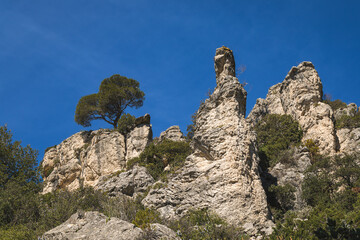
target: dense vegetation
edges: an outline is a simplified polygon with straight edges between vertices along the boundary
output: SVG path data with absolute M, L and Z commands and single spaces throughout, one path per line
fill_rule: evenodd
M 127 167 L 130 168 L 136 164 L 146 167 L 148 171 L 153 177 L 156 180 L 162 177 L 165 181 L 166 175 L 170 172 L 164 171 L 165 167 L 170 166 L 170 171 L 174 172 L 182 166 L 183 166 L 186 157 L 191 154 L 191 149 L 188 142 L 177 142 L 166 139 L 159 143 L 152 143 L 146 147 L 139 157 L 130 160 Z
M 336 123 L 335 125 L 337 129 L 346 128 L 350 129 L 359 128 L 360 126 L 360 112 L 356 112 L 353 116 L 343 115 L 338 119 L 337 118 Z
M 333 158 L 318 156 L 317 162 L 310 166 L 306 172 L 305 179 L 302 187 L 303 191 L 302 197 L 307 203 L 310 208 L 305 211 L 300 212 L 292 211 L 287 211 L 284 218 L 277 221 L 277 226 L 274 233 L 272 234 L 271 239 L 288 239 L 291 237 L 295 239 L 360 239 L 360 168 L 358 164 L 360 159 L 358 155 L 351 156 L 347 155 L 346 156 Z
M 284 151 L 289 150 L 291 146 L 299 145 L 302 137 L 302 131 L 300 127 L 298 122 L 294 121 L 291 116 L 287 115 L 268 114 L 255 126 L 255 130 L 257 134 L 257 138 L 259 147 L 259 155 L 261 159 L 261 166 L 265 171 L 268 167 L 272 167 L 281 160 L 281 155 L 284 154 Z

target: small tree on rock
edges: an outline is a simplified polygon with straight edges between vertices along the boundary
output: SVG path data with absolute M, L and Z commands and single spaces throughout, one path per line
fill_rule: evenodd
M 143 104 L 145 94 L 139 89 L 139 83 L 135 80 L 116 74 L 108 78 L 104 79 L 101 84 L 98 93 L 85 96 L 80 99 L 77 105 L 75 115 L 75 122 L 86 127 L 91 126 L 91 120 L 101 119 L 110 124 L 116 128 L 119 120 L 127 107 L 133 107 L 138 108 L 142 106 Z

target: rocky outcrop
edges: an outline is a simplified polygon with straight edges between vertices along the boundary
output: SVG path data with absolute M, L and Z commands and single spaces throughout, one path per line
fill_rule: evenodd
M 109 218 L 102 214 L 97 212 L 86 212 L 84 213 L 77 213 L 71 216 L 66 222 L 51 230 L 45 233 L 42 238 L 44 240 L 68 240 L 73 239 L 82 240 L 116 240 L 143 239 L 142 237 L 146 234 L 143 230 L 128 222 L 113 217 Z M 179 239 L 173 231 L 165 226 L 160 224 L 151 224 L 150 229 L 152 232 L 153 239 L 157 239 L 172 240 Z
M 349 129 L 347 128 L 337 129 L 337 135 L 339 140 L 340 146 L 340 153 L 348 154 L 359 153 L 360 153 L 360 128 Z
M 287 156 L 283 156 L 283 160 L 275 165 L 275 166 L 268 171 L 271 177 L 270 181 L 265 179 L 264 185 L 269 184 L 274 184 L 280 186 L 285 186 L 287 183 L 294 187 L 296 191 L 295 193 L 294 210 L 301 210 L 307 205 L 301 197 L 302 193 L 302 184 L 305 177 L 305 170 L 311 165 L 310 154 L 306 147 L 296 147 L 289 150 Z
M 125 169 L 127 160 L 138 156 L 152 140 L 152 134 L 151 125 L 143 123 L 134 128 L 126 137 L 116 131 L 106 129 L 102 129 L 95 131 L 85 131 L 74 134 L 63 142 L 47 151 L 41 164 L 44 174 L 44 186 L 43 193 L 51 192 L 60 189 L 74 190 L 82 186 L 95 186 L 98 182 L 99 178 Z
M 304 62 L 295 67 L 293 67 L 287 75 L 282 83 L 277 84 L 269 89 L 266 99 L 258 99 L 253 109 L 246 120 L 254 126 L 258 122 L 267 114 L 286 114 L 291 116 L 298 121 L 304 133 L 303 140 L 312 139 L 318 144 L 322 154 L 333 154 L 339 150 L 339 145 L 335 130 L 333 119 L 333 111 L 329 105 L 321 102 L 323 93 L 322 90 L 322 84 L 317 72 L 311 62 Z
M 126 159 L 128 160 L 139 156 L 140 154 L 145 148 L 152 140 L 153 135 L 151 125 L 146 123 L 142 123 L 138 125 L 131 131 L 131 132 L 127 134 L 126 141 Z
M 125 172 L 122 172 L 116 175 L 111 177 L 107 176 L 104 176 L 100 178 L 98 183 L 95 187 L 96 189 L 106 193 L 110 196 L 126 196 L 136 198 L 137 195 L 145 192 L 149 186 L 151 186 L 154 182 L 153 178 L 147 171 L 145 167 L 134 166 L 133 168 Z
M 179 127 L 180 126 L 171 126 L 166 130 L 162 132 L 161 133 L 159 139 L 160 142 L 166 139 L 168 139 L 174 141 L 185 141 L 185 138 Z
M 273 224 L 268 210 L 266 198 L 260 179 L 258 171 L 258 158 L 255 142 L 257 138 L 245 120 L 246 100 L 246 92 L 235 76 L 235 64 L 233 55 L 230 49 L 223 47 L 216 50 L 215 67 L 217 85 L 213 93 L 200 107 L 197 113 L 194 137 L 192 143 L 195 152 L 187 157 L 184 167 L 175 174 L 169 177 L 168 181 L 163 188 L 152 189 L 143 201 L 144 206 L 156 208 L 162 216 L 169 219 L 176 218 L 183 215 L 190 209 L 208 208 L 232 224 L 242 226 L 250 235 L 260 232 L 271 233 Z
M 334 112 L 334 114 L 335 120 L 339 120 L 343 115 L 354 117 L 357 112 L 357 105 L 355 103 L 351 103 L 346 106 L 347 107 L 336 109 Z

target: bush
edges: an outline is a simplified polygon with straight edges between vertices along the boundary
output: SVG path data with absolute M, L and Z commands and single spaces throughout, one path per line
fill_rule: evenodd
M 340 118 L 336 120 L 335 126 L 337 129 L 346 128 L 352 129 L 360 127 L 360 112 L 357 112 L 354 116 L 350 116 L 346 115 L 341 116 Z
M 132 167 L 133 165 L 138 164 L 141 166 L 145 166 L 150 174 L 152 175 L 155 180 L 159 179 L 160 177 L 164 177 L 166 173 L 162 172 L 167 165 L 171 165 L 171 171 L 173 172 L 182 167 L 184 163 L 186 158 L 191 152 L 190 146 L 188 142 L 178 142 L 165 139 L 165 140 L 157 144 L 152 143 L 146 147 L 139 157 L 129 160 L 127 164 L 128 169 Z
M 119 132 L 125 136 L 135 127 L 135 120 L 136 120 L 135 116 L 134 116 L 130 114 L 126 114 L 122 115 L 118 122 L 117 129 Z
M 300 144 L 302 136 L 302 131 L 297 121 L 293 120 L 291 116 L 285 115 L 269 114 L 264 117 L 261 122 L 260 122 L 255 126 L 255 130 L 257 134 L 257 139 L 259 146 L 259 155 L 261 159 L 261 166 L 263 170 L 273 166 L 279 162 L 279 158 L 282 152 L 290 148 L 290 146 Z
M 170 228 L 177 232 L 181 239 L 187 240 L 188 239 L 197 239 L 201 240 L 214 239 L 248 239 L 246 235 L 240 229 L 233 226 L 229 225 L 222 219 L 214 213 L 206 209 L 201 209 L 199 210 L 191 210 L 183 217 L 179 220 L 170 224 Z
M 330 99 L 326 99 L 324 100 L 323 101 L 323 102 L 331 106 L 332 110 L 334 111 L 341 108 L 346 108 L 347 106 L 348 105 L 344 102 L 338 99 L 337 99 L 333 101 Z
M 135 218 L 132 222 L 135 225 L 140 228 L 145 229 L 149 229 L 151 223 L 157 223 L 161 222 L 160 215 L 157 211 L 152 209 L 146 208 L 147 209 L 140 210 L 137 212 Z
M 283 210 L 284 213 L 294 207 L 295 194 L 296 188 L 289 184 L 285 184 L 284 186 L 280 186 L 272 185 L 269 187 L 269 192 L 273 193 L 277 202 L 279 207 Z
M 307 139 L 304 144 L 307 149 L 309 150 L 310 154 L 310 159 L 313 164 L 316 160 L 319 154 L 319 149 L 318 145 L 314 142 L 315 141 L 311 139 Z

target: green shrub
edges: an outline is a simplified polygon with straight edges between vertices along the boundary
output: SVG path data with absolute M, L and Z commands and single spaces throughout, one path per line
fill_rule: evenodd
M 316 160 L 319 154 L 319 149 L 318 145 L 314 142 L 315 141 L 311 139 L 307 139 L 304 144 L 307 149 L 309 150 L 310 154 L 310 159 L 313 164 Z
M 157 223 L 161 222 L 160 215 L 156 210 L 145 208 L 145 209 L 137 211 L 135 218 L 132 222 L 132 223 L 138 227 L 143 229 L 147 229 L 150 228 L 150 224 L 153 223 Z
M 177 232 L 181 239 L 187 240 L 190 239 L 197 239 L 201 240 L 214 239 L 248 239 L 246 235 L 240 229 L 235 227 L 228 224 L 216 214 L 206 209 L 202 209 L 200 210 L 191 210 L 183 217 L 179 220 L 175 222 L 170 223 L 170 228 Z
M 335 126 L 337 129 L 346 128 L 352 129 L 360 127 L 360 112 L 357 112 L 354 116 L 350 116 L 346 115 L 341 116 L 340 118 L 336 120 Z
M 180 168 L 184 163 L 186 158 L 191 152 L 190 146 L 188 142 L 181 142 L 173 141 L 167 139 L 157 144 L 152 143 L 146 147 L 139 157 L 129 160 L 127 164 L 128 169 L 137 164 L 141 165 L 146 167 L 149 172 L 153 177 L 156 180 L 162 177 L 166 174 L 163 170 L 168 165 L 170 165 L 173 172 Z
M 118 119 L 117 129 L 121 134 L 125 135 L 131 131 L 135 126 L 135 120 L 136 120 L 135 116 L 134 116 L 130 114 L 123 114 L 119 120 Z
M 285 184 L 284 186 L 280 186 L 272 185 L 269 187 L 269 192 L 273 193 L 275 196 L 275 198 L 280 208 L 285 212 L 293 208 L 294 206 L 295 194 L 296 188 L 289 184 Z
M 338 99 L 337 99 L 333 101 L 330 99 L 326 99 L 324 100 L 323 101 L 323 102 L 331 106 L 332 110 L 334 111 L 341 108 L 346 108 L 347 106 L 348 105 L 344 102 Z
M 289 149 L 293 145 L 299 145 L 302 137 L 302 131 L 297 121 L 293 120 L 291 116 L 287 115 L 268 114 L 255 126 L 255 130 L 257 134 L 257 139 L 259 146 L 259 155 L 261 159 L 261 166 L 263 170 L 273 166 L 279 162 L 279 157 L 283 151 Z
M 29 239 L 27 240 L 36 239 L 36 235 L 30 229 L 24 225 L 14 225 L 16 226 L 2 227 L 0 229 L 0 239 L 3 240 L 24 240 Z

